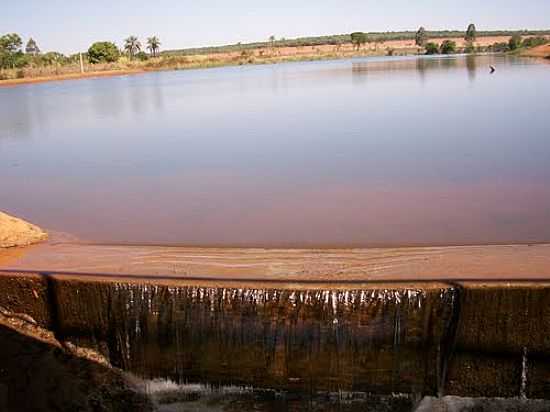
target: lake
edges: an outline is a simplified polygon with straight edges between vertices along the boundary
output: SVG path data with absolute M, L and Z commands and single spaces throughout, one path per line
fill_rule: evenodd
M 386 57 L 152 73 L 141 75 L 38 84 L 0 89 L 0 208 L 27 219 L 51 231 L 69 233 L 85 241 L 115 243 L 290 247 L 433 245 L 550 242 L 550 63 L 504 56 L 450 57 Z M 489 65 L 497 66 L 495 74 L 489 74 Z

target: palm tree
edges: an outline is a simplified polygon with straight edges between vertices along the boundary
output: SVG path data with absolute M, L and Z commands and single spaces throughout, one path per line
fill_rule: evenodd
M 157 56 L 157 53 L 160 48 L 161 43 L 158 37 L 154 36 L 153 37 L 149 37 L 147 40 L 147 48 L 151 53 L 152 56 L 155 57 Z
M 133 58 L 135 54 L 139 52 L 141 49 L 141 44 L 136 36 L 131 36 L 126 39 L 125 38 L 124 50 L 129 54 L 130 58 Z

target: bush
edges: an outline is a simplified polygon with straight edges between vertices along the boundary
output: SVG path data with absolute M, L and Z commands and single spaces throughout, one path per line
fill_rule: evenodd
M 350 35 L 351 42 L 356 46 L 358 50 L 362 45 L 363 45 L 367 43 L 369 39 L 368 38 L 367 34 L 362 32 L 355 32 Z
M 135 59 L 136 58 L 141 61 L 147 61 L 149 59 L 149 55 L 146 53 L 142 51 L 140 51 L 135 55 Z
M 491 46 L 489 46 L 489 50 L 496 53 L 503 53 L 509 51 L 509 47 L 508 43 L 501 42 L 499 43 L 495 43 Z
M 441 54 L 451 54 L 456 53 L 456 44 L 454 41 L 448 40 L 446 40 L 442 42 L 440 50 L 441 52 Z
M 509 48 L 510 50 L 514 50 L 518 49 L 521 45 L 522 43 L 522 39 L 521 35 L 517 34 L 514 34 L 510 39 L 508 43 Z
M 431 42 L 430 42 L 425 45 L 426 53 L 427 55 L 431 55 L 438 54 L 439 52 L 439 45 L 435 43 Z
M 110 42 L 96 42 L 89 48 L 88 53 L 88 58 L 89 62 L 93 64 L 100 63 L 109 63 L 116 62 L 120 56 L 120 52 L 114 43 Z
M 530 48 L 546 44 L 550 41 L 547 38 L 539 36 L 536 37 L 531 37 L 524 39 L 522 43 L 522 47 Z

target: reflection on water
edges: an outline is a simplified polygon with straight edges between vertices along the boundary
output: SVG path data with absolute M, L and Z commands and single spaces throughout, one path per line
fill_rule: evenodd
M 352 59 L 342 61 L 238 67 L 42 84 L 0 89 L 0 205 L 42 226 L 96 241 L 209 245 L 310 246 L 348 245 L 455 244 L 550 241 L 550 225 L 540 224 L 550 219 L 550 150 L 546 103 L 550 98 L 548 66 L 535 61 L 493 56 Z M 495 75 L 489 75 L 489 64 L 497 66 Z

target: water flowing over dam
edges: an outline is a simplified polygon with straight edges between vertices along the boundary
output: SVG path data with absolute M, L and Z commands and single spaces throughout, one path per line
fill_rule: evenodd
M 16 276 L 5 273 L 0 279 L 7 292 L 0 299 L 0 306 L 19 313 L 23 312 L 54 333 L 58 341 L 67 341 L 99 351 L 115 366 L 148 380 L 163 379 L 180 384 L 197 383 L 213 386 L 234 386 L 308 393 L 331 392 L 356 392 L 389 395 L 398 393 L 422 396 L 453 395 L 464 396 L 550 398 L 550 284 L 403 283 L 371 284 L 317 284 L 162 280 L 142 282 L 131 280 L 103 281 L 66 279 L 60 276 Z

